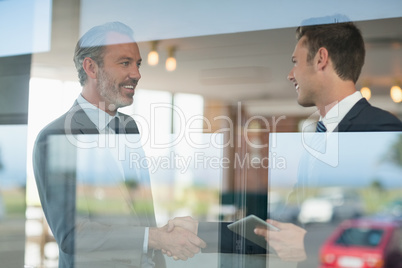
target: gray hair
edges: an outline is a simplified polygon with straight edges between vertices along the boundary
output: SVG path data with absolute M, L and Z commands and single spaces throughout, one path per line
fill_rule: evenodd
M 106 37 L 109 32 L 115 32 L 129 36 L 130 38 L 134 40 L 133 35 L 133 30 L 126 25 L 120 22 L 110 22 L 102 25 L 96 26 L 92 28 L 83 35 L 77 43 L 74 54 L 74 58 L 73 58 L 78 74 L 79 81 L 82 87 L 84 86 L 87 80 L 87 75 L 83 67 L 83 62 L 86 57 L 93 59 L 99 66 L 99 67 L 103 67 L 103 53 L 107 44 L 106 43 Z

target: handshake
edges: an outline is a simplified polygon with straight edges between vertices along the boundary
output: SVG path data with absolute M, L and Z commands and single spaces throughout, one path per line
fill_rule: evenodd
M 175 260 L 186 260 L 193 257 L 200 252 L 201 248 L 205 248 L 207 245 L 202 239 L 198 237 L 198 228 L 199 222 L 188 216 L 186 217 L 177 217 L 171 220 L 164 226 L 160 228 L 149 228 L 149 235 L 148 246 L 153 249 L 160 250 L 165 254 Z M 283 223 L 272 220 L 267 220 L 268 223 L 278 227 L 280 231 L 265 229 L 267 228 L 258 227 L 253 230 L 256 235 L 264 237 L 266 241 L 276 252 L 279 258 L 285 261 L 299 262 L 307 258 L 304 246 L 304 239 L 306 231 L 300 227 L 290 223 Z
M 149 229 L 149 235 L 148 246 L 153 249 L 160 250 L 169 257 L 173 257 L 176 260 L 186 260 L 193 257 L 196 254 L 200 252 L 200 249 L 206 247 L 206 243 L 197 236 L 198 230 L 198 222 L 188 215 L 187 217 L 177 217 L 171 220 L 169 220 L 167 224 L 161 228 L 153 227 Z

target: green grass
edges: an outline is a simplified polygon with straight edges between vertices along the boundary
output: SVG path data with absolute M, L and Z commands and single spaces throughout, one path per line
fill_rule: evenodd
M 17 189 L 5 190 L 1 191 L 1 194 L 3 203 L 7 217 L 9 217 L 25 215 L 26 205 L 25 192 L 25 188 L 20 188 L 22 189 Z
M 375 188 L 371 187 L 367 187 L 361 188 L 356 189 L 363 203 L 365 210 L 367 214 L 371 214 L 379 212 L 389 203 L 393 200 L 402 198 L 402 189 L 387 189 L 379 190 Z M 319 192 L 320 188 L 306 188 L 304 191 L 304 195 L 305 199 L 311 197 L 313 197 Z M 288 201 L 292 204 L 297 204 L 297 196 L 294 192 L 290 197 Z M 283 195 L 285 192 L 284 190 L 283 192 L 278 192 Z
M 192 188 L 188 192 L 193 194 L 181 200 L 173 200 L 165 204 L 164 208 L 171 212 L 184 207 L 191 207 L 193 214 L 201 217 L 207 214 L 209 208 L 210 202 L 216 203 L 218 199 L 218 192 L 212 193 L 206 189 L 196 189 Z M 385 189 L 381 191 L 371 187 L 365 187 L 357 190 L 363 202 L 367 214 L 372 214 L 381 211 L 385 205 L 394 200 L 402 197 L 402 189 Z M 77 208 L 78 212 L 87 210 L 87 202 L 93 213 L 108 214 L 120 214 L 125 212 L 126 208 L 122 206 L 120 198 L 109 198 L 103 201 L 100 201 L 94 198 L 90 199 L 82 199 L 78 198 L 77 203 Z M 26 208 L 25 195 L 25 189 L 21 188 L 22 189 L 3 190 L 1 194 L 7 217 L 24 216 Z M 134 209 L 139 213 L 149 210 L 153 206 L 150 201 L 143 200 L 134 202 Z M 306 197 L 313 197 L 318 191 L 318 189 L 311 188 L 305 190 Z M 295 195 L 292 195 L 289 200 L 290 203 L 297 203 Z
M 77 203 L 77 213 L 83 212 L 87 213 L 88 208 L 90 213 L 99 214 L 125 214 L 128 210 L 128 206 L 127 206 L 121 202 L 121 198 L 108 198 L 104 200 L 99 200 L 95 198 L 78 198 Z M 137 201 L 133 203 L 135 211 L 140 214 L 147 211 L 152 208 L 152 202 L 148 201 Z
M 398 199 L 402 198 L 402 189 L 391 189 L 380 191 L 376 191 L 375 189 L 369 188 L 364 188 L 366 189 L 361 189 L 359 192 L 360 196 L 362 199 L 365 206 L 366 212 L 369 214 L 375 213 L 380 211 L 383 209 L 385 205 L 396 199 Z

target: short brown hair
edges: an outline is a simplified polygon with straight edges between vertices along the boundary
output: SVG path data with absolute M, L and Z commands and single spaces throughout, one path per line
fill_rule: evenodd
M 296 39 L 299 41 L 303 36 L 307 37 L 303 45 L 306 45 L 309 50 L 307 60 L 308 62 L 312 60 L 320 48 L 323 47 L 327 49 L 330 58 L 334 64 L 334 68 L 339 77 L 344 80 L 351 80 L 356 83 L 360 75 L 362 67 L 364 63 L 365 53 L 364 41 L 360 30 L 351 22 L 347 22 L 343 23 L 325 24 L 320 25 L 302 26 L 298 27 L 296 31 Z

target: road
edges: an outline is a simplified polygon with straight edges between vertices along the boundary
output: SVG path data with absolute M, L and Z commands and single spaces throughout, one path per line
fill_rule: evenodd
M 271 268 L 317 268 L 319 265 L 319 250 L 321 246 L 337 225 L 337 223 L 332 223 L 328 224 L 311 224 L 306 226 L 306 229 L 310 237 L 309 238 L 310 243 L 306 250 L 308 258 L 305 262 L 301 263 L 283 262 L 274 257 L 273 256 L 265 266 L 265 263 L 266 256 L 244 255 L 235 256 L 232 254 L 214 254 L 210 253 L 206 254 L 198 254 L 192 259 L 185 261 L 175 261 L 171 258 L 166 258 L 168 268 L 180 268 L 189 267 L 194 268 L 215 267 L 258 268 L 263 268 L 264 266 Z
M 321 246 L 336 227 L 339 223 L 331 223 L 327 224 L 311 224 L 306 226 L 307 233 L 310 236 L 308 240 L 311 243 L 307 246 L 306 251 L 308 257 L 307 261 L 303 262 L 304 263 L 299 264 L 298 268 L 313 268 L 318 267 L 319 263 L 319 250 Z
M 25 253 L 36 254 L 32 252 L 24 252 L 25 246 L 25 219 L 12 219 L 10 220 L 4 220 L 0 222 L 0 258 L 2 261 L 1 267 L 23 267 Z M 194 258 L 187 261 L 175 261 L 167 257 L 167 268 L 173 267 L 177 268 L 184 267 L 190 267 L 194 268 L 201 267 L 225 267 L 224 263 L 230 263 L 230 267 L 264 267 L 260 264 L 264 262 L 265 256 L 254 256 L 250 255 L 244 256 L 234 256 L 231 254 L 197 254 Z M 336 226 L 335 222 L 330 224 L 312 224 L 305 227 L 311 239 L 311 243 L 307 249 L 308 261 L 298 265 L 297 268 L 314 268 L 319 266 L 319 248 Z M 270 262 L 269 268 L 277 268 L 275 267 L 286 268 L 282 265 L 275 265 L 275 262 Z M 288 263 L 288 267 L 296 267 L 296 264 Z
M 0 256 L 1 262 L 0 267 L 8 268 L 9 267 L 24 267 L 24 260 L 25 238 L 25 218 L 17 218 L 15 219 L 2 219 L 0 222 Z

